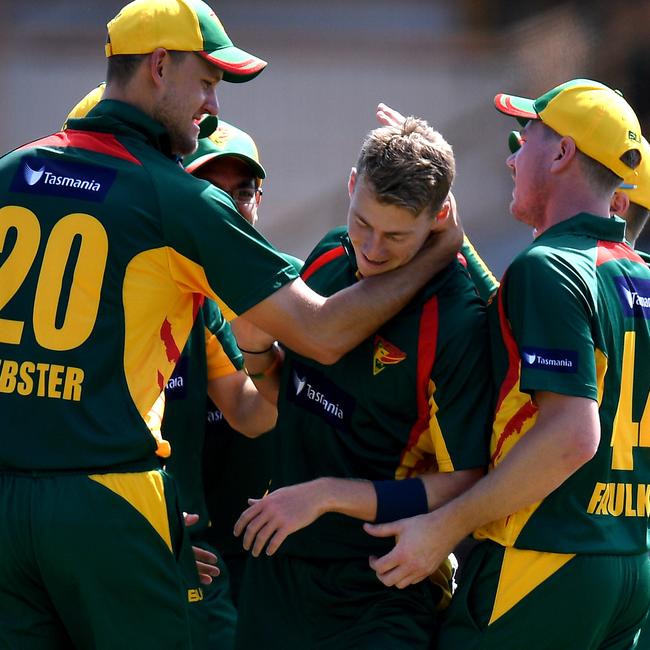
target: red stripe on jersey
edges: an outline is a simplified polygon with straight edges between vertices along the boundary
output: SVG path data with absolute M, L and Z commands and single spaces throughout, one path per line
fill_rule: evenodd
M 499 437 L 494 451 L 491 457 L 491 463 L 494 465 L 500 456 L 502 448 L 506 440 L 511 436 L 520 432 L 523 426 L 538 410 L 537 406 L 531 400 L 526 402 L 510 420 Z
M 596 265 L 599 266 L 607 262 L 618 259 L 627 259 L 636 263 L 645 265 L 643 259 L 627 244 L 621 242 L 599 241 L 597 246 L 598 250 Z
M 173 337 L 171 323 L 165 318 L 160 330 L 160 337 L 165 346 L 167 358 L 169 362 L 176 363 L 180 357 L 181 353 Z
M 497 295 L 499 320 L 500 329 L 506 349 L 508 357 L 508 369 L 501 386 L 498 397 L 495 411 L 498 412 L 504 400 L 519 379 L 520 371 L 520 361 L 521 361 L 517 344 L 513 336 L 505 313 L 504 298 L 504 284 L 503 281 Z
M 198 312 L 202 307 L 206 298 L 202 294 L 194 293 L 193 296 L 193 320 L 196 319 Z
M 306 282 L 315 272 L 331 261 L 345 254 L 345 248 L 341 245 L 324 253 L 313 261 L 310 265 L 302 270 L 301 273 L 302 280 Z
M 141 162 L 130 153 L 117 139 L 113 134 L 73 130 L 65 130 L 36 141 L 24 145 L 18 149 L 20 151 L 37 147 L 76 148 L 87 150 L 126 160 L 141 166 Z
M 500 328 L 508 357 L 508 369 L 500 388 L 496 405 L 495 414 L 499 412 L 505 399 L 515 386 L 520 377 L 521 359 L 518 348 L 505 313 L 504 296 L 504 281 L 498 291 L 498 308 Z M 504 443 L 509 437 L 519 432 L 526 421 L 537 412 L 537 408 L 530 399 L 525 403 L 509 421 L 500 434 L 495 445 L 495 450 L 491 458 L 493 464 L 499 457 Z
M 438 296 L 434 296 L 423 305 L 418 334 L 418 343 L 416 387 L 417 405 L 418 418 L 411 429 L 407 446 L 402 454 L 402 462 L 405 455 L 417 442 L 422 432 L 428 429 L 430 413 L 428 388 L 436 355 L 439 321 Z M 409 470 L 409 476 L 421 470 L 428 469 L 430 464 L 425 468 L 414 467 Z
M 464 255 L 460 252 L 458 252 L 456 256 L 459 262 L 466 268 L 468 267 L 468 264 L 467 260 Z

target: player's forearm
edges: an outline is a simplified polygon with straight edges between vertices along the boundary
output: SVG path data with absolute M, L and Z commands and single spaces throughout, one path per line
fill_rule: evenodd
M 485 473 L 484 468 L 449 472 L 438 472 L 419 476 L 425 487 L 429 511 L 436 509 L 464 492 L 474 485 Z
M 274 405 L 267 401 L 257 390 L 250 378 L 241 370 L 231 375 L 214 379 L 208 382 L 208 395 L 221 411 L 224 417 L 231 427 L 249 437 L 255 437 L 273 428 L 277 417 L 277 411 Z
M 600 434 L 597 404 L 589 399 L 554 396 L 549 403 L 540 396 L 538 400 L 540 409 L 536 424 L 521 438 L 499 465 L 465 492 L 436 511 L 444 516 L 445 524 L 451 526 L 459 540 L 484 525 L 504 518 L 541 501 L 593 457 L 598 445 Z
M 273 343 L 270 348 L 263 352 L 252 353 L 242 349 L 244 358 L 246 371 L 260 396 L 270 404 L 275 409 L 278 401 L 280 382 L 280 372 L 284 357 L 284 353 L 278 345 Z
M 377 509 L 377 501 L 375 489 L 372 482 L 368 480 L 335 478 L 327 477 L 317 479 L 318 491 L 322 496 L 321 513 L 328 512 L 334 512 L 366 521 L 375 521 Z

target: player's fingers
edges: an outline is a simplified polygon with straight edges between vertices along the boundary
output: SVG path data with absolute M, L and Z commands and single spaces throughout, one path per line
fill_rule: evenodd
M 251 552 L 254 557 L 258 557 L 262 552 L 268 540 L 275 531 L 275 526 L 270 522 L 268 522 L 260 528 L 255 537 L 254 543 Z
M 274 532 L 267 545 L 266 550 L 266 554 L 270 556 L 276 552 L 288 535 L 289 534 L 282 529 L 279 529 Z
M 380 557 L 371 556 L 369 562 L 370 566 L 378 575 L 388 573 L 400 565 L 400 561 L 397 548 L 395 548 L 388 553 Z
M 199 575 L 200 582 L 205 585 L 211 584 L 213 578 L 220 575 L 220 571 L 218 567 L 212 565 L 196 562 L 197 571 Z
M 207 550 L 197 546 L 192 546 L 195 561 L 211 565 L 216 566 L 218 559 L 216 555 Z
M 183 512 L 184 524 L 187 527 L 194 525 L 198 522 L 200 518 L 198 514 L 195 514 Z
M 411 585 L 418 583 L 426 577 L 414 572 L 406 573 L 401 575 L 403 576 L 399 578 L 395 584 L 396 588 L 403 589 Z
M 385 586 L 390 587 L 396 586 L 397 583 L 401 577 L 397 569 L 393 569 L 384 573 L 376 572 L 377 577 Z
M 245 530 L 242 542 L 244 549 L 250 550 L 259 532 L 268 522 L 268 514 L 262 512 L 249 522 Z
M 243 530 L 247 527 L 251 520 L 255 518 L 259 512 L 259 507 L 255 507 L 261 500 L 248 499 L 250 506 L 243 512 L 235 523 L 233 533 L 236 537 L 240 536 Z
M 389 522 L 382 524 L 376 524 L 364 523 L 363 525 L 364 531 L 375 537 L 389 537 L 399 535 L 400 527 L 397 522 Z

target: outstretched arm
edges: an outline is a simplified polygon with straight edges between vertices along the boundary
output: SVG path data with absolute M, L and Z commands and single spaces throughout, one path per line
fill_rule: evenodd
M 320 478 L 315 480 L 278 489 L 261 499 L 249 499 L 249 507 L 236 522 L 234 532 L 237 537 L 243 534 L 243 545 L 247 550 L 252 549 L 253 555 L 258 556 L 266 546 L 267 555 L 272 555 L 289 535 L 309 525 L 326 512 L 335 512 L 366 521 L 376 520 L 378 506 L 377 493 L 372 481 L 340 478 Z M 425 475 L 420 477 L 425 487 L 429 510 L 452 498 L 473 484 L 484 472 L 478 469 Z

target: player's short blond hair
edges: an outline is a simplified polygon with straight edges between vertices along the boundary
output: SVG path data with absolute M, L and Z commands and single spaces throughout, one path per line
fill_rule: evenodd
M 426 121 L 409 116 L 401 126 L 386 126 L 375 129 L 368 134 L 362 146 L 357 164 L 357 172 L 373 189 L 379 202 L 404 207 L 417 216 L 428 206 L 432 217 L 438 212 L 449 192 L 455 175 L 455 161 L 452 148 L 440 133 L 431 128 Z

